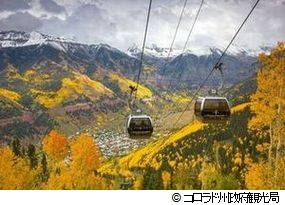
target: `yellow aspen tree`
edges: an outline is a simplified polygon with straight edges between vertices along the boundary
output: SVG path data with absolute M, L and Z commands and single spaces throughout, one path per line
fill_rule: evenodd
M 36 175 L 37 173 L 35 169 L 31 170 L 29 165 L 27 161 L 21 157 L 17 157 L 9 147 L 3 147 L 5 148 L 0 148 L 0 190 L 15 190 L 20 189 L 18 190 L 27 189 L 33 189 L 37 188 L 36 186 L 37 182 L 36 179 Z
M 71 148 L 72 160 L 71 165 L 83 171 L 93 171 L 99 168 L 100 166 L 100 154 L 99 149 L 94 140 L 92 137 L 85 135 L 80 135 L 75 141 L 71 143 Z
M 263 161 L 263 163 L 253 163 L 250 165 L 248 170 L 245 175 L 245 180 L 246 188 L 252 190 L 262 190 L 266 189 L 266 165 Z
M 73 184 L 73 189 L 99 189 L 102 187 L 101 178 L 102 177 L 98 176 L 96 171 L 100 166 L 100 154 L 99 149 L 92 137 L 85 135 L 81 135 L 71 143 L 71 168 Z
M 262 128 L 268 128 L 270 139 L 270 144 L 268 152 L 268 158 L 270 162 L 272 158 L 278 158 L 280 155 L 282 146 L 284 146 L 285 131 L 284 127 L 285 119 L 285 42 L 279 42 L 276 48 L 273 49 L 269 55 L 263 53 L 259 57 L 262 66 L 257 75 L 257 88 L 255 93 L 251 97 L 252 104 L 251 109 L 255 115 L 249 122 L 249 127 L 258 130 L 262 130 Z M 272 150 L 276 150 L 274 154 Z
M 72 174 L 68 166 L 61 165 L 60 168 L 60 173 L 58 173 L 54 171 L 50 173 L 49 179 L 47 183 L 45 185 L 44 183 L 43 189 L 54 190 L 69 190 L 73 189 L 73 183 L 72 185 L 73 178 Z
M 62 161 L 66 156 L 68 151 L 68 143 L 67 138 L 56 131 L 54 130 L 53 130 L 46 136 L 45 136 L 42 142 L 42 149 L 47 155 L 50 160 L 54 160 L 56 162 Z
M 219 170 L 218 170 L 216 165 L 204 162 L 203 161 L 202 168 L 202 169 L 198 177 L 201 182 L 201 189 L 205 190 L 214 189 L 217 183 L 217 181 L 219 177 Z
M 103 185 L 101 177 L 96 172 L 100 165 L 100 158 L 99 149 L 95 143 L 93 138 L 86 135 L 82 135 L 77 138 L 73 139 L 70 143 L 70 149 L 71 153 L 69 161 L 57 163 L 57 166 L 60 167 L 60 172 L 53 171 L 50 175 L 48 182 L 44 188 L 47 189 L 75 189 L 79 190 L 86 189 L 101 189 Z
M 275 48 L 267 55 L 263 53 L 259 57 L 262 66 L 257 75 L 257 88 L 255 93 L 251 96 L 252 104 L 251 109 L 255 115 L 249 122 L 249 127 L 259 131 L 261 135 L 264 135 L 264 130 L 268 132 L 270 140 L 268 148 L 268 163 L 264 164 L 260 163 L 252 167 L 252 171 L 248 173 L 249 176 L 252 172 L 256 175 L 260 175 L 259 178 L 263 181 L 259 183 L 267 183 L 261 187 L 264 189 L 282 187 L 279 176 L 279 168 L 282 163 L 281 153 L 284 152 L 285 128 L 285 42 L 279 42 Z M 250 184 L 250 180 L 247 180 L 247 186 L 251 188 L 255 187 Z
M 133 189 L 138 190 L 140 190 L 142 187 L 142 183 L 143 179 L 140 177 L 136 177 L 135 181 L 134 182 Z
M 171 174 L 169 172 L 165 171 L 163 171 L 162 174 L 163 185 L 164 189 L 169 189 L 169 188 L 171 181 Z
M 258 163 L 249 163 L 248 169 L 245 176 L 246 187 L 247 189 L 262 190 L 284 190 L 285 188 L 285 181 L 283 180 L 285 177 L 284 168 L 285 170 L 285 158 L 283 155 L 278 161 L 278 167 L 274 167 L 273 165 L 268 162 L 262 161 Z M 271 180 L 274 179 L 276 178 L 279 180 Z

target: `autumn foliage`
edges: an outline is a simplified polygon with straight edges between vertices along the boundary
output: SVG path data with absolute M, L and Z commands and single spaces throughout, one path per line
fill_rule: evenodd
M 28 162 L 24 159 L 20 157 L 17 157 L 9 147 L 3 147 L 5 148 L 0 148 L 0 189 L 8 190 L 25 189 L 35 189 L 36 187 L 36 171 L 34 170 L 30 170 L 30 168 Z
M 76 169 L 81 170 L 85 172 L 90 172 L 90 171 L 98 169 L 100 166 L 100 158 L 99 149 L 95 143 L 94 144 L 94 139 L 86 135 L 81 135 L 81 136 L 71 143 L 71 147 L 72 159 L 71 166 L 75 167 Z
M 285 188 L 285 104 L 285 43 L 281 42 L 268 54 L 261 54 L 259 58 L 261 66 L 258 71 L 256 91 L 251 95 L 251 102 L 246 102 L 233 108 L 231 118 L 224 124 L 206 124 L 195 121 L 170 135 L 154 141 L 139 149 L 133 151 L 127 155 L 104 162 L 99 149 L 92 137 L 84 134 L 70 139 L 56 131 L 52 131 L 44 137 L 40 147 L 28 146 L 27 153 L 20 151 L 19 142 L 12 143 L 13 148 L 6 146 L 0 147 L 0 189 L 212 189 L 259 189 L 263 190 L 270 189 L 276 190 Z
M 255 92 L 251 95 L 250 102 L 247 101 L 233 108 L 230 120 L 225 125 L 215 124 L 203 124 L 195 122 L 186 126 L 170 136 L 167 136 L 160 140 L 150 143 L 142 148 L 135 151 L 114 161 L 106 162 L 100 169 L 101 172 L 117 176 L 122 175 L 123 171 L 131 171 L 135 180 L 132 188 L 147 189 L 248 189 L 285 189 L 284 172 L 285 159 L 284 155 L 285 117 L 285 44 L 282 42 L 268 54 L 261 54 L 259 58 L 260 66 L 257 76 L 257 87 Z
M 285 178 L 284 171 L 284 166 L 285 160 L 284 156 L 285 136 L 285 69 L 285 42 L 279 42 L 277 46 L 273 49 L 269 55 L 263 53 L 259 57 L 262 66 L 258 72 L 257 79 L 257 91 L 251 96 L 252 104 L 251 109 L 255 116 L 249 121 L 249 128 L 255 130 L 260 138 L 266 137 L 270 139 L 265 143 L 258 145 L 259 152 L 265 155 L 265 157 L 261 158 L 249 167 L 246 177 L 246 183 L 248 188 L 253 189 L 285 189 L 284 180 L 279 180 Z
M 33 145 L 28 146 L 27 152 L 19 152 L 21 146 L 13 147 L 13 150 L 8 146 L 0 148 L 0 189 L 83 189 L 102 189 L 101 177 L 96 170 L 100 167 L 101 161 L 99 149 L 91 136 L 82 135 L 77 138 L 73 138 L 69 140 L 63 135 L 58 132 L 53 130 L 42 139 L 42 146 L 35 149 Z
M 56 131 L 53 130 L 43 139 L 42 144 L 42 149 L 47 155 L 51 160 L 60 161 L 64 159 L 66 157 L 68 149 L 67 148 L 67 138 Z

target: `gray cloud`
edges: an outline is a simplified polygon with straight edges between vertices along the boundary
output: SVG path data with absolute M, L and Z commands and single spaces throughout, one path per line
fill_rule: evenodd
M 1 0 L 0 7 L 0 11 L 15 11 L 21 9 L 29 9 L 31 6 L 28 4 L 32 1 L 30 0 Z
M 37 18 L 30 16 L 31 27 L 22 21 L 30 30 L 34 28 L 39 30 L 45 33 L 57 36 L 65 36 L 69 38 L 74 38 L 78 41 L 86 43 L 106 43 L 124 50 L 134 43 L 141 47 L 142 42 L 148 4 L 149 0 L 82 0 L 78 1 L 74 0 L 40 0 L 42 6 L 47 12 L 48 8 L 43 6 L 44 1 L 47 5 L 52 5 L 46 16 L 41 15 Z M 227 45 L 255 2 L 255 0 L 213 0 L 205 2 L 188 44 L 188 48 L 203 46 L 214 46 L 219 45 L 223 47 Z M 278 41 L 285 40 L 285 23 L 284 0 L 271 0 L 269 1 L 261 1 L 237 37 L 234 43 L 255 47 L 262 44 L 274 44 Z M 149 28 L 147 38 L 147 44 L 156 44 L 162 47 L 168 47 L 170 45 L 183 4 L 185 0 L 154 0 L 152 7 Z M 187 3 L 186 10 L 176 39 L 174 47 L 183 47 L 201 0 L 192 0 Z M 1 28 L 14 27 L 20 28 L 20 24 L 14 19 L 17 17 L 12 15 L 0 22 Z M 59 12 L 63 12 L 65 7 L 65 15 L 59 15 Z
M 60 23 L 59 30 L 66 34 L 73 34 L 79 41 L 83 41 L 89 43 L 95 43 L 104 42 L 123 49 L 127 49 L 129 45 L 135 43 L 141 46 L 145 24 L 148 1 L 130 0 L 122 0 L 118 4 L 116 0 L 93 1 L 84 0 L 89 4 L 79 6 L 65 21 Z M 231 39 L 237 29 L 248 13 L 255 1 L 241 0 L 214 0 L 205 2 L 188 44 L 188 48 L 200 46 L 217 46 L 225 47 Z M 235 40 L 236 43 L 255 47 L 261 44 L 273 44 L 278 40 L 282 40 L 282 36 L 285 31 L 285 24 L 283 20 L 285 16 L 282 4 L 282 0 L 271 0 L 273 1 L 260 3 Z M 185 0 L 157 0 L 153 2 L 147 39 L 147 44 L 156 44 L 162 47 L 169 47 L 173 37 L 175 29 L 184 1 Z M 174 47 L 183 47 L 190 28 L 201 0 L 188 1 Z
M 100 42 L 106 42 L 106 39 L 113 34 L 116 33 L 116 26 L 109 17 L 108 13 L 104 10 L 99 8 L 95 5 L 85 4 L 76 9 L 74 13 L 67 19 L 66 18 L 66 23 L 65 28 L 67 32 L 71 32 L 76 34 L 81 39 L 89 43 L 93 41 Z
M 109 17 L 106 11 L 97 7 L 96 5 L 84 4 L 79 7 L 69 16 L 64 20 L 60 20 L 56 18 L 49 19 L 44 21 L 44 25 L 42 30 L 47 33 L 57 33 L 55 34 L 71 37 L 75 37 L 79 41 L 87 43 L 100 43 L 98 42 L 106 43 L 108 42 L 108 38 L 112 36 L 113 39 L 113 34 L 117 32 L 116 30 L 116 26 Z
M 56 13 L 60 13 L 65 11 L 65 7 L 59 5 L 55 2 L 52 0 L 40 0 L 39 2 L 44 9 L 49 12 Z
M 5 18 L 0 21 L 0 28 L 3 30 L 13 30 L 26 31 L 28 32 L 36 30 L 41 27 L 42 24 L 40 20 L 26 12 L 20 12 L 13 14 Z

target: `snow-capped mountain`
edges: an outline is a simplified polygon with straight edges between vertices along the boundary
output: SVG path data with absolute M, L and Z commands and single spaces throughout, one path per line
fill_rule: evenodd
M 183 53 L 184 54 L 192 54 L 198 56 L 206 56 L 210 55 L 214 53 L 222 54 L 223 50 L 224 52 L 225 47 L 221 46 L 222 45 L 208 46 L 192 47 L 191 49 L 187 49 L 184 53 L 182 49 L 172 48 L 171 52 L 169 48 L 159 47 L 155 44 L 151 44 L 150 46 L 146 46 L 145 49 L 145 55 L 150 56 L 148 57 L 167 58 L 167 57 L 171 58 L 175 57 Z M 234 44 L 229 47 L 229 48 L 227 52 L 228 55 L 239 56 L 246 56 L 257 57 L 260 52 L 268 52 L 273 47 L 271 46 L 261 46 L 257 48 L 253 49 L 246 46 L 242 46 Z M 138 57 L 141 53 L 141 48 L 140 48 L 135 44 L 134 44 L 127 49 L 127 55 Z
M 23 70 L 41 61 L 50 60 L 60 64 L 68 64 L 73 67 L 88 67 L 94 69 L 100 66 L 115 70 L 116 69 L 122 69 L 122 73 L 128 72 L 132 75 L 139 64 L 137 59 L 129 56 L 123 52 L 106 44 L 89 45 L 76 42 L 68 39 L 46 35 L 38 32 L 32 32 L 30 33 L 18 31 L 0 31 L 0 70 L 9 64 L 13 65 L 21 70 Z
M 168 48 L 159 47 L 155 44 L 151 44 L 150 46 L 146 46 L 145 49 L 144 53 L 149 56 L 152 57 L 163 58 L 167 58 L 167 57 L 171 58 L 176 56 L 182 53 L 182 49 L 177 49 L 173 48 L 170 53 L 170 49 Z M 134 44 L 128 48 L 126 52 L 127 54 L 131 56 L 138 57 L 141 53 L 141 48 L 140 48 L 135 44 Z
M 67 52 L 74 51 L 80 47 L 81 49 L 88 50 L 87 53 L 94 53 L 94 49 L 97 50 L 103 47 L 112 50 L 116 52 L 122 52 L 117 49 L 105 44 L 91 45 L 84 44 L 76 42 L 71 39 L 67 39 L 62 37 L 55 37 L 37 32 L 34 31 L 30 33 L 19 31 L 0 31 L 0 48 L 19 47 L 37 45 L 49 45 L 59 50 Z M 161 58 L 173 58 L 183 53 L 182 49 L 173 48 L 171 49 L 163 47 L 158 47 L 155 43 L 145 47 L 145 54 L 150 57 Z M 233 44 L 229 48 L 227 52 L 228 55 L 241 56 L 247 56 L 256 57 L 261 52 L 267 52 L 270 50 L 271 46 L 261 46 L 255 49 L 251 49 L 246 46 L 241 46 Z M 214 46 L 210 46 L 192 47 L 184 52 L 184 54 L 192 54 L 198 56 L 207 56 L 216 53 L 221 54 L 225 48 L 219 44 Z M 134 44 L 127 49 L 126 54 L 132 57 L 138 57 L 141 53 L 141 48 Z
M 150 56 L 162 58 L 168 57 L 172 57 L 176 56 L 181 53 L 181 50 L 177 49 L 173 49 L 171 50 L 173 51 L 169 52 L 170 49 L 168 48 L 159 47 L 155 44 L 151 44 L 153 45 L 147 46 L 145 48 L 145 54 Z M 134 44 L 127 49 L 127 53 L 132 56 L 135 56 L 140 55 L 141 51 L 141 47 L 140 49 L 136 44 Z
M 184 52 L 180 49 L 174 49 L 170 52 L 169 48 L 161 48 L 154 44 L 150 46 L 145 46 L 145 53 L 144 62 L 159 68 L 158 74 L 165 76 L 165 80 L 175 79 L 175 78 L 190 82 L 193 84 L 198 84 L 212 67 L 214 66 L 221 55 L 224 51 L 224 47 L 220 45 L 210 46 L 192 47 Z M 271 47 L 267 46 L 264 46 L 253 49 L 243 46 L 232 44 L 227 51 L 222 60 L 225 68 L 224 72 L 225 78 L 225 82 L 230 84 L 238 82 L 243 79 L 253 76 L 256 71 L 256 63 L 258 60 L 258 54 L 261 52 L 269 52 Z M 127 51 L 128 55 L 139 58 L 141 54 L 141 48 L 133 44 Z
M 85 51 L 93 54 L 94 50 L 98 50 L 102 47 L 118 52 L 120 52 L 119 50 L 110 46 L 106 44 L 90 45 L 85 44 L 76 42 L 71 39 L 67 39 L 63 37 L 56 37 L 40 33 L 41 32 L 36 32 L 34 31 L 29 33 L 20 31 L 0 31 L 0 48 L 7 48 L 31 46 L 37 46 L 48 45 L 53 47 L 56 49 L 67 52 L 72 52 L 78 48 L 87 50 Z M 93 50 L 93 52 L 91 51 L 89 50 Z
M 7 47 L 17 47 L 26 46 L 37 45 L 48 44 L 52 44 L 64 50 L 64 49 L 65 48 L 60 46 L 65 44 L 63 43 L 75 43 L 74 41 L 60 37 L 55 37 L 47 35 L 37 32 L 32 31 L 34 32 L 29 33 L 18 31 L 0 31 L 0 48 Z
M 54 37 L 36 32 L 31 33 L 11 31 L 4 31 L 0 33 L 0 71 L 3 70 L 10 64 L 23 72 L 27 69 L 42 62 L 52 61 L 58 64 L 78 69 L 83 69 L 88 76 L 92 76 L 97 70 L 102 68 L 111 70 L 115 72 L 119 72 L 133 79 L 137 73 L 140 65 L 139 60 L 142 49 L 135 45 L 132 46 L 125 52 L 105 44 L 89 45 L 76 42 L 67 39 Z M 155 82 L 157 77 L 162 75 L 179 79 L 183 76 L 183 80 L 191 81 L 192 84 L 198 83 L 205 74 L 213 67 L 225 48 L 221 46 L 209 47 L 193 47 L 185 52 L 180 49 L 172 49 L 171 53 L 168 48 L 162 48 L 154 44 L 145 48 L 145 54 L 144 63 L 152 66 L 150 78 Z M 246 77 L 252 76 L 255 72 L 255 66 L 251 66 L 257 62 L 257 54 L 261 51 L 268 51 L 270 47 L 261 47 L 258 49 L 250 49 L 245 46 L 231 45 L 231 46 L 222 60 L 226 68 L 225 75 L 228 75 L 226 82 L 230 84 L 237 82 Z

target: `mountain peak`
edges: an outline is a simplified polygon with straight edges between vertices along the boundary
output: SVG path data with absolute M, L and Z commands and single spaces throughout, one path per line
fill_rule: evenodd
M 172 48 L 171 52 L 169 53 L 170 48 L 162 47 L 160 47 L 156 44 L 152 43 L 152 44 L 145 47 L 145 54 L 150 56 L 162 58 L 170 57 L 174 57 L 180 54 L 181 54 L 182 50 L 180 49 L 178 49 Z M 127 49 L 127 53 L 128 55 L 136 57 L 137 56 L 141 53 L 141 48 L 137 47 L 139 46 L 135 44 L 133 44 Z
M 224 52 L 225 46 L 220 45 L 206 46 L 193 46 L 191 47 L 187 50 L 182 53 L 183 50 L 181 49 L 176 48 L 172 48 L 171 52 L 168 51 L 171 49 L 164 47 L 160 47 L 155 44 L 152 44 L 145 47 L 145 54 L 152 57 L 165 58 L 169 57 L 172 58 L 177 56 L 181 54 L 184 55 L 192 54 L 198 56 L 208 56 L 213 54 L 217 54 L 220 55 Z M 241 46 L 243 45 L 232 44 L 227 51 L 226 54 L 234 56 L 248 56 L 257 57 L 260 52 L 266 52 L 270 51 L 273 46 L 263 46 L 265 45 L 255 48 L 250 48 L 245 45 Z M 133 56 L 138 56 L 141 52 L 141 48 L 139 48 L 136 44 L 132 44 L 127 50 L 128 55 Z
M 16 31 L 10 30 L 12 31 L 0 31 L 0 47 L 15 47 L 26 46 L 35 45 L 48 44 L 49 42 L 68 43 L 66 42 L 76 43 L 71 40 L 60 37 L 55 37 L 48 35 L 35 31 L 29 32 L 31 33 L 20 31 Z

